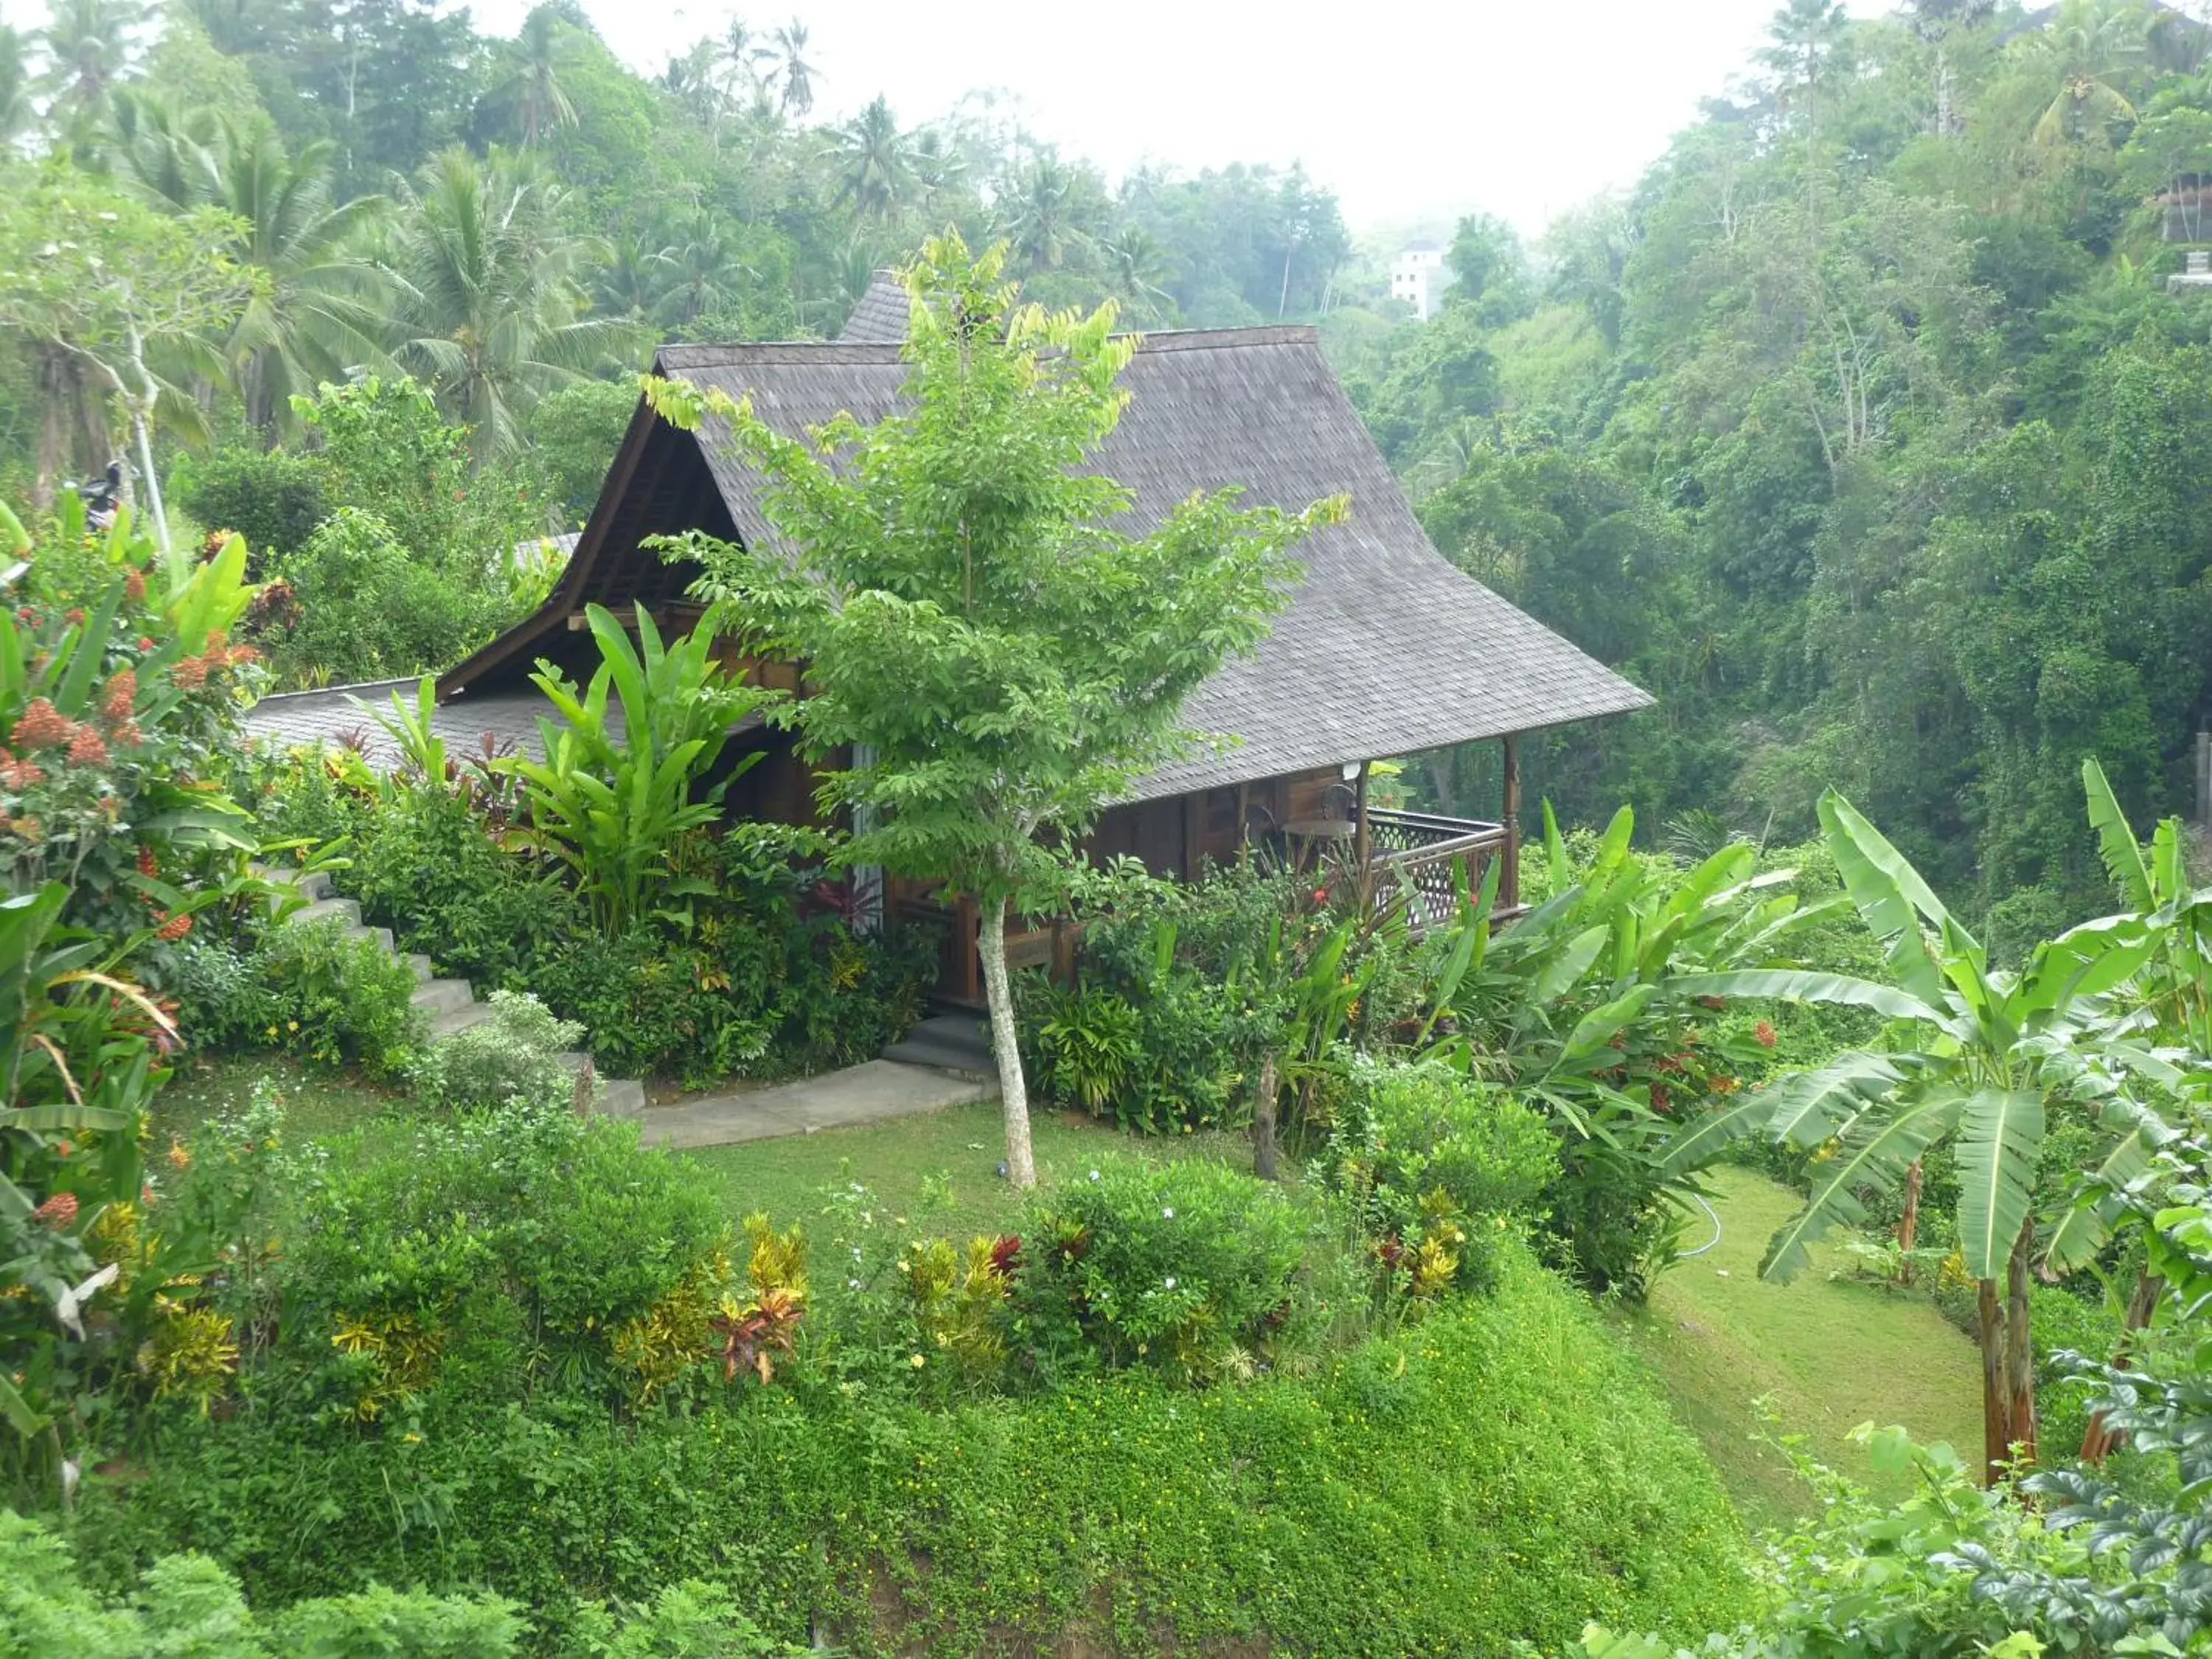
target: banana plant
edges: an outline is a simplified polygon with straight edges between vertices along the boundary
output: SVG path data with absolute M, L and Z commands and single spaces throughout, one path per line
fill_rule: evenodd
M 1823 831 L 1851 902 L 1884 950 L 1887 981 L 1782 969 L 1720 972 L 1676 981 L 1678 993 L 1859 1006 L 1913 1027 L 1917 1046 L 1887 1053 L 1847 1053 L 1682 1127 L 1664 1156 L 1669 1170 L 1687 1175 L 1739 1135 L 1758 1133 L 1832 1152 L 1818 1164 L 1808 1204 L 1771 1238 L 1761 1265 L 1762 1276 L 1784 1281 L 1808 1265 L 1809 1247 L 1829 1229 L 1863 1219 L 1862 1189 L 1899 1186 L 1929 1151 L 1948 1144 L 1960 1174 L 1958 1232 L 1966 1273 L 1977 1282 L 1984 1385 L 1985 1473 L 1993 1483 L 2015 1455 L 2033 1461 L 2037 1426 L 2027 1291 L 2036 1227 L 2037 1162 L 2052 1110 L 2072 1106 L 2121 1127 L 2121 1142 L 2140 1131 L 2142 1114 L 2129 1091 L 2133 1079 L 2161 1062 L 2128 1035 L 2117 995 L 2158 951 L 2167 928 L 2153 916 L 2118 915 L 2086 923 L 2039 946 L 2016 972 L 1993 969 L 1982 946 L 1945 907 L 1917 870 L 1850 804 L 1832 790 L 1819 804 Z
M 681 838 L 716 821 L 723 793 L 759 758 L 748 755 L 716 782 L 702 788 L 739 720 L 774 702 L 776 694 L 741 684 L 716 659 L 712 631 L 702 628 L 666 646 L 644 605 L 635 608 L 636 642 L 605 608 L 592 605 L 586 614 L 602 660 L 585 690 L 548 666 L 532 677 L 561 718 L 538 720 L 544 759 L 515 757 L 492 762 L 492 768 L 520 778 L 528 802 L 532 825 L 520 837 L 573 870 L 601 928 L 611 937 L 651 913 L 658 901 L 684 896 L 692 879 L 679 876 L 670 857 Z
M 1562 1140 L 1562 1158 L 1577 1189 L 1620 1194 L 1620 1203 L 1644 1211 L 1694 1182 L 1694 1170 L 1671 1170 L 1661 1165 L 1676 1095 L 1695 1092 L 1706 1074 L 1726 1079 L 1739 1059 L 1705 1046 L 1690 976 L 1718 969 L 1781 962 L 1794 933 L 1832 915 L 1842 900 L 1806 906 L 1792 890 L 1795 871 L 1758 872 L 1756 850 L 1742 842 L 1722 848 L 1684 873 L 1632 854 L 1633 814 L 1623 808 L 1602 833 L 1585 868 L 1576 870 L 1547 804 L 1544 845 L 1552 896 L 1493 937 L 1491 924 L 1499 879 L 1494 863 L 1473 896 L 1462 878 L 1460 920 L 1438 939 L 1433 1005 L 1419 1037 L 1444 1060 L 1511 1086 L 1548 1112 Z M 1594 1226 L 1569 1220 L 1584 1276 L 1612 1284 L 1649 1267 L 1625 1259 L 1621 1240 L 1599 1243 Z M 1639 1219 L 1646 1246 L 1658 1243 Z

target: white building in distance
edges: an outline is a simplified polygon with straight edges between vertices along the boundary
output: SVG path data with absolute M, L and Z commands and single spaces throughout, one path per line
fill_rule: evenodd
M 1412 305 L 1419 319 L 1426 321 L 1435 314 L 1449 279 L 1443 250 L 1434 243 L 1412 244 L 1397 256 L 1391 265 L 1390 295 Z

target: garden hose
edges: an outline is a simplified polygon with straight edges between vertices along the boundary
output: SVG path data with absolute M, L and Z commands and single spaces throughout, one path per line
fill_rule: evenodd
M 1721 1243 L 1723 1230 L 1719 1217 L 1708 1202 L 1699 1194 L 1691 1194 L 1692 1201 L 1703 1210 L 1712 1224 L 1713 1234 L 1711 1239 L 1695 1249 L 1680 1252 L 1680 1259 L 1686 1260 L 1704 1255 Z

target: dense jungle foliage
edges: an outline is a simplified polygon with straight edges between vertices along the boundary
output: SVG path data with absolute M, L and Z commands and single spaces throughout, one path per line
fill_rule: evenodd
M 2008 951 L 2097 908 L 2098 874 L 2069 834 L 2078 761 L 2094 751 L 2138 817 L 2185 805 L 2207 698 L 2206 532 L 2191 507 L 2212 426 L 2204 392 L 2212 310 L 2164 282 L 2200 226 L 2198 177 L 2212 167 L 2205 27 L 2142 0 L 2070 0 L 2048 15 L 1977 0 L 1918 0 L 1875 19 L 1811 0 L 1783 8 L 1755 70 L 1714 100 L 1632 191 L 1568 213 L 1531 246 L 1480 215 L 1460 225 L 1441 314 L 1416 323 L 1347 234 L 1334 198 L 1294 171 L 1139 172 L 1117 183 L 1024 135 L 980 97 L 917 126 L 878 100 L 842 125 L 810 125 L 818 78 L 804 27 L 726 30 L 644 77 L 613 59 L 573 7 L 541 6 L 514 41 L 482 36 L 465 18 L 375 4 L 76 3 L 40 35 L 0 30 L 0 485 L 45 504 L 59 478 L 93 474 L 144 424 L 186 519 L 237 530 L 286 586 L 264 619 L 282 681 L 372 678 L 440 666 L 537 598 L 550 573 L 529 543 L 579 521 L 634 401 L 623 379 L 652 341 L 834 333 L 872 273 L 950 224 L 979 246 L 1002 235 L 1030 295 L 1058 303 L 1112 298 L 1143 328 L 1313 319 L 1445 553 L 1660 697 L 1652 714 L 1532 747 L 1528 779 L 1575 823 L 1630 800 L 1649 830 L 1804 838 L 1821 787 L 1843 787 Z M 347 410 L 315 388 L 365 373 L 419 380 L 458 439 L 416 426 L 413 454 L 447 483 L 398 492 L 347 459 Z M 1493 807 L 1484 756 L 1433 757 L 1412 780 L 1439 809 Z

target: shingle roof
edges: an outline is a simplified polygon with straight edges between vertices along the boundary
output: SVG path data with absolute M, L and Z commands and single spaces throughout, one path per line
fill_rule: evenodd
M 892 271 L 875 271 L 870 286 L 848 317 L 838 337 L 841 343 L 902 343 L 907 336 L 912 301 L 907 289 Z
M 417 680 L 404 678 L 268 696 L 247 712 L 244 723 L 248 737 L 286 745 L 311 745 L 358 733 L 372 765 L 385 766 L 398 762 L 397 744 L 359 702 L 387 712 L 393 692 L 411 709 Z M 435 707 L 432 728 L 465 758 L 481 756 L 488 737 L 495 753 L 521 752 L 542 760 L 544 752 L 536 721 L 542 715 L 559 720 L 550 702 L 534 688 L 491 692 Z M 618 737 L 623 729 L 620 704 L 610 703 L 610 726 Z
M 1146 338 L 1124 377 L 1131 404 L 1096 463 L 1133 493 L 1133 507 L 1119 526 L 1141 534 L 1193 491 L 1243 486 L 1248 502 L 1296 509 L 1339 492 L 1352 497 L 1349 520 L 1320 532 L 1299 550 L 1307 571 L 1291 605 L 1255 653 L 1228 665 L 1186 704 L 1190 726 L 1243 739 L 1234 749 L 1191 757 L 1143 779 L 1130 799 L 1144 799 L 1547 727 L 1648 706 L 1650 696 L 1450 565 L 1431 546 L 1307 327 L 1159 333 Z M 843 411 L 872 423 L 896 410 L 907 372 L 896 342 L 665 347 L 657 370 L 744 397 L 770 424 L 794 434 Z M 730 456 L 720 422 L 709 422 L 701 445 L 741 538 L 761 546 L 779 539 L 761 513 L 756 476 Z

